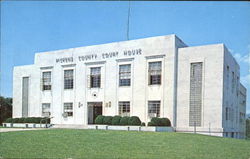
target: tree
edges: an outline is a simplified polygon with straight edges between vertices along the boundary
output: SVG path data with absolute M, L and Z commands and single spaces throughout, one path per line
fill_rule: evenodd
M 250 116 L 247 120 L 246 118 L 246 138 L 249 138 L 250 140 Z
M 5 98 L 1 96 L 0 97 L 0 125 L 8 118 L 12 117 L 12 98 Z

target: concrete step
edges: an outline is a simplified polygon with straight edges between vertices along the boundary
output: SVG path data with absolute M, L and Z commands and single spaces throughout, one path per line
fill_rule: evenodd
M 83 125 L 71 124 L 55 124 L 49 128 L 65 128 L 68 129 L 66 128 L 71 129 L 88 129 L 88 126 L 87 125 Z

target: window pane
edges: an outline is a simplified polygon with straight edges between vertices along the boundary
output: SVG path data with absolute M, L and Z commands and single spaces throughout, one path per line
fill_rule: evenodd
M 130 102 L 128 101 L 121 101 L 123 102 L 119 102 L 119 115 L 124 116 L 130 116 Z
M 91 73 L 90 77 L 91 83 L 91 88 L 100 88 L 101 80 L 101 68 L 99 67 L 93 67 L 95 68 L 91 68 Z
M 131 65 L 129 64 L 125 65 L 120 65 L 119 68 L 119 86 L 130 86 L 130 85 L 131 79 L 130 81 L 131 75 Z
M 198 62 L 200 63 L 191 63 L 191 68 L 190 73 L 191 71 L 190 78 L 190 106 L 189 113 L 189 126 L 201 126 L 201 105 L 202 83 L 202 63 Z
M 73 116 L 73 103 L 64 103 L 64 113 L 67 113 L 67 116 Z
M 157 84 L 161 84 L 161 62 L 150 62 L 149 65 L 149 71 L 148 69 L 149 73 L 148 71 L 149 77 L 149 84 L 152 85 Z
M 160 101 L 148 101 L 148 113 L 149 117 L 160 117 Z
M 42 75 L 42 90 L 51 90 L 51 72 L 43 72 Z
M 42 116 L 47 117 L 51 116 L 50 115 L 50 103 L 43 103 L 42 106 Z
M 73 89 L 73 70 L 64 70 L 64 89 Z

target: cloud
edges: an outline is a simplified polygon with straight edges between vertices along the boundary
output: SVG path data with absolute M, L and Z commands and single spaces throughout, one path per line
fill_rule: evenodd
M 250 58 L 249 54 L 245 55 L 242 55 L 238 53 L 233 53 L 234 58 L 239 62 L 237 63 L 245 63 L 250 64 Z
M 241 79 L 242 84 L 246 86 L 250 86 L 250 74 L 248 74 L 244 76 L 241 76 L 240 81 Z

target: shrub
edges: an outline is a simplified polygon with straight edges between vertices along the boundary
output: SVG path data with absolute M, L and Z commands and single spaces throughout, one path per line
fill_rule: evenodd
M 143 122 L 142 121 L 141 126 L 145 126 L 145 123 Z
M 24 119 L 26 118 L 18 118 L 18 123 L 24 123 Z
M 19 122 L 19 118 L 13 118 L 12 123 L 18 123 Z
M 97 124 L 103 124 L 103 120 L 105 116 L 100 115 L 99 114 L 96 118 L 94 123 Z
M 169 119 L 167 118 L 162 118 L 154 117 L 150 120 L 152 121 L 147 124 L 151 123 L 150 124 L 150 125 L 147 126 L 171 126 L 171 123 Z
M 114 116 L 111 123 L 113 125 L 120 125 L 121 116 Z
M 14 118 L 7 118 L 5 121 L 5 123 L 12 123 L 13 119 Z
M 141 125 L 141 119 L 140 121 L 139 117 L 135 116 L 131 116 L 133 117 L 130 117 L 128 121 L 128 125 Z
M 41 120 L 43 120 L 42 123 L 46 123 L 46 119 L 48 124 L 50 123 L 50 118 L 44 117 L 27 117 L 25 118 L 8 118 L 6 121 L 6 123 L 35 123 L 39 124 Z
M 120 125 L 128 125 L 128 123 L 129 117 L 125 116 L 123 117 L 122 117 L 120 121 Z
M 105 116 L 103 120 L 103 124 L 110 125 L 111 125 L 112 121 L 112 118 L 114 117 L 110 116 Z
M 161 126 L 161 119 L 157 117 L 153 117 L 151 120 L 151 121 L 153 125 L 151 126 Z
M 161 118 L 161 125 L 159 126 L 171 126 L 171 123 L 169 119 L 167 118 Z
M 152 122 L 148 122 L 148 126 L 154 126 L 154 124 Z
M 24 123 L 32 123 L 32 121 L 30 117 L 24 119 Z

